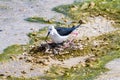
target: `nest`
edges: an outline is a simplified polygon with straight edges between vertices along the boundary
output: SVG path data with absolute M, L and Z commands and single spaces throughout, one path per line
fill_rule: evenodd
M 46 54 L 46 53 L 49 54 L 64 54 L 69 53 L 70 50 L 78 50 L 79 48 L 79 50 L 83 49 L 83 45 L 79 42 L 75 43 L 77 42 L 69 42 L 71 43 L 67 42 L 63 42 L 65 43 L 56 43 L 58 44 L 54 43 L 48 43 L 40 44 L 40 46 L 36 46 L 32 48 L 32 49 L 28 52 L 33 54 L 37 53 L 41 53 L 39 52 Z

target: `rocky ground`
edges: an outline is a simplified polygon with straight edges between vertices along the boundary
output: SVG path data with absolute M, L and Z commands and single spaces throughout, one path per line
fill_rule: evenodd
M 23 19 L 34 16 L 47 17 L 48 19 L 54 17 L 59 18 L 64 15 L 55 12 L 51 10 L 54 7 L 62 4 L 69 4 L 73 2 L 75 0 L 59 0 L 61 1 L 55 0 L 18 0 L 20 1 L 12 0 L 0 0 L 0 53 L 2 53 L 3 49 L 13 44 L 25 44 L 29 42 L 29 40 L 26 34 L 33 31 L 34 30 L 36 31 L 44 27 L 45 26 L 47 26 L 47 24 L 33 23 L 28 22 Z M 51 65 L 60 65 L 64 67 L 71 67 L 81 62 L 83 62 L 88 58 L 92 57 L 94 55 L 90 55 L 81 57 L 71 58 L 67 60 L 63 61 L 59 61 L 46 56 L 43 58 L 44 57 L 39 57 L 39 59 L 37 59 L 25 53 L 24 53 L 21 55 L 11 57 L 11 60 L 5 63 L 0 63 L 0 76 L 4 76 L 7 77 L 11 76 L 20 77 L 31 77 L 40 75 L 44 75 L 44 72 L 48 70 Z M 83 25 L 84 27 L 79 28 L 78 31 L 80 34 L 78 35 L 79 37 L 80 38 L 84 36 L 88 37 L 93 36 L 97 36 L 103 34 L 107 32 L 113 31 L 114 29 L 111 24 L 114 21 L 109 21 L 104 18 L 100 16 L 93 18 L 89 18 L 87 23 Z M 117 59 L 107 64 L 106 67 L 110 69 L 111 71 L 105 73 L 99 77 L 98 78 L 97 80 L 119 80 L 120 76 L 119 68 L 120 64 L 119 63 L 119 59 Z M 73 64 L 70 63 L 72 62 Z
M 60 61 L 56 59 L 51 58 L 51 55 L 50 57 L 48 56 L 41 56 L 43 57 L 37 56 L 32 56 L 25 53 L 21 54 L 23 55 L 12 56 L 10 61 L 5 63 L 0 63 L 0 76 L 4 76 L 4 78 L 12 76 L 17 77 L 23 77 L 28 78 L 38 76 L 42 76 L 46 73 L 45 72 L 49 70 L 49 68 L 53 66 L 54 65 L 58 65 L 62 67 L 69 68 L 70 68 L 82 62 L 82 63 L 87 59 L 93 56 L 94 55 L 90 55 L 81 57 L 72 58 L 62 61 Z

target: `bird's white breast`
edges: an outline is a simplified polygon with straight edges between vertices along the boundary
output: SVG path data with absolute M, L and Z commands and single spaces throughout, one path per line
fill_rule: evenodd
M 56 32 L 58 31 L 53 31 L 51 35 L 50 33 L 50 36 L 53 42 L 58 43 L 62 43 L 62 42 L 67 40 L 68 36 L 61 36 Z

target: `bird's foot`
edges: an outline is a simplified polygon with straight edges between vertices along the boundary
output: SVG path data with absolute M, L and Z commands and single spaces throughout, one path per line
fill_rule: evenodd
M 65 42 L 63 46 L 63 48 L 69 48 L 71 46 L 72 42 L 72 39 L 71 41 Z
M 70 46 L 69 43 L 65 43 L 63 47 L 64 49 L 69 47 Z

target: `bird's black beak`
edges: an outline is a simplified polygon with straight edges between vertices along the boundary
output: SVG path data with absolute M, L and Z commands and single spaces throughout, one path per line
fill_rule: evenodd
M 48 41 L 46 41 L 50 33 L 49 31 L 45 39 L 46 43 Z

